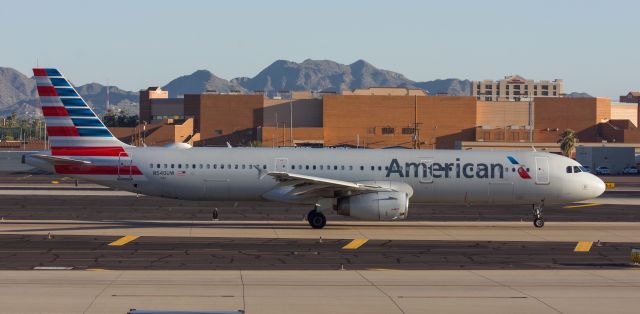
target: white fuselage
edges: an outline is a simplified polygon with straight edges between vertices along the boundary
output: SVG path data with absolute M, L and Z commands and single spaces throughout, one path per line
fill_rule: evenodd
M 129 156 L 119 159 L 120 170 L 118 176 L 77 175 L 104 185 L 148 195 L 191 200 L 227 200 L 231 201 L 264 200 L 288 201 L 268 197 L 267 193 L 280 183 L 273 178 L 261 176 L 258 168 L 267 171 L 277 171 L 352 182 L 375 182 L 380 185 L 392 182 L 404 183 L 412 188 L 411 203 L 489 204 L 543 204 L 575 202 L 597 197 L 604 191 L 604 182 L 587 172 L 569 173 L 565 170 L 569 166 L 580 166 L 574 160 L 558 155 L 533 151 L 497 151 L 366 149 L 253 148 L 192 148 L 184 149 L 152 147 L 136 148 L 129 147 L 125 149 Z M 137 167 L 143 175 L 130 175 L 129 164 Z M 314 203 L 316 200 L 291 200 L 291 202 Z M 519 168 L 526 172 L 530 178 L 523 178 L 519 172 Z

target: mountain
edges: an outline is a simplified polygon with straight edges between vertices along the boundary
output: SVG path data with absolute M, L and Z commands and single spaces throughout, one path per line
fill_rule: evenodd
M 327 90 L 336 91 L 377 86 L 407 86 L 414 82 L 397 73 L 379 69 L 363 60 L 359 60 L 349 65 L 340 64 L 329 60 L 312 60 L 308 59 L 300 63 L 283 60 L 279 60 L 273 63 L 252 78 L 239 78 L 231 81 L 250 91 L 260 90 L 269 93 L 275 93 L 282 90 Z
M 423 82 L 417 82 L 413 85 L 426 91 L 432 95 L 443 94 L 447 94 L 453 96 L 467 95 L 471 95 L 471 81 L 468 80 L 450 79 L 438 80 Z
M 201 93 L 211 89 L 221 92 L 237 91 L 246 92 L 261 91 L 269 95 L 274 95 L 280 91 L 297 91 L 301 90 L 330 91 L 352 90 L 357 88 L 378 87 L 384 86 L 395 87 L 422 88 L 432 94 L 443 93 L 451 95 L 470 95 L 471 83 L 467 80 L 450 79 L 422 82 L 415 82 L 396 72 L 380 69 L 363 60 L 359 60 L 351 64 L 346 65 L 329 60 L 314 60 L 308 59 L 300 63 L 284 60 L 277 60 L 253 77 L 239 77 L 228 81 L 218 77 L 206 70 L 199 70 L 189 75 L 183 76 L 172 81 L 162 88 L 169 91 L 170 97 L 187 94 Z
M 202 93 L 207 91 L 230 92 L 236 91 L 243 92 L 263 91 L 268 95 L 274 95 L 281 91 L 311 90 L 316 91 L 337 91 L 373 87 L 396 87 L 421 88 L 433 95 L 443 93 L 450 95 L 470 95 L 471 83 L 467 80 L 449 79 L 421 82 L 414 81 L 399 73 L 377 68 L 363 59 L 350 64 L 342 64 L 329 60 L 315 60 L 307 59 L 300 63 L 284 60 L 275 61 L 253 77 L 240 77 L 228 80 L 219 77 L 207 70 L 198 70 L 190 74 L 179 77 L 166 84 L 163 89 L 168 90 L 171 97 L 177 97 L 181 95 Z M 0 117 L 16 112 L 21 116 L 37 116 L 41 114 L 36 105 L 35 80 L 12 68 L 0 67 Z M 110 109 L 121 110 L 129 114 L 138 113 L 138 92 L 126 91 L 110 85 L 109 90 Z M 107 87 L 98 83 L 91 83 L 75 87 L 98 115 L 106 112 Z
M 182 76 L 173 80 L 163 87 L 162 88 L 169 91 L 169 97 L 177 97 L 186 94 L 198 94 L 206 91 L 229 92 L 239 90 L 243 92 L 245 91 L 240 85 L 218 77 L 209 71 L 207 70 L 198 70 L 189 75 Z
M 33 115 L 36 111 L 34 106 L 35 102 L 35 81 L 14 69 L 6 67 L 0 67 L 0 116 L 10 115 L 12 111 L 15 112 L 20 116 L 29 115 Z
M 590 94 L 582 92 L 571 92 L 573 93 L 566 94 L 565 97 L 582 98 L 591 98 L 594 97 L 590 95 Z
M 40 116 L 41 113 L 36 104 L 36 95 L 35 80 L 14 69 L 6 67 L 0 67 L 0 116 L 8 116 L 15 112 L 22 117 Z M 106 93 L 107 87 L 97 83 L 91 83 L 75 87 L 78 92 L 97 113 L 101 115 L 105 113 L 106 109 Z M 112 109 L 122 110 L 129 114 L 137 114 L 138 110 L 138 93 L 122 90 L 114 86 L 109 86 L 109 96 Z
M 109 94 L 109 105 L 113 111 L 113 109 L 125 111 L 128 114 L 138 114 L 138 106 L 139 96 L 137 92 L 126 91 L 114 86 L 108 86 Z M 107 95 L 107 87 L 98 83 L 90 83 L 76 87 L 76 89 L 83 98 L 93 109 L 97 114 L 102 115 L 107 111 L 106 105 Z

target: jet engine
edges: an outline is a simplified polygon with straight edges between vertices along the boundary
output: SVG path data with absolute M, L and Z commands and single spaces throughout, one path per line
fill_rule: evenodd
M 392 220 L 405 219 L 408 213 L 409 197 L 407 193 L 403 192 L 374 192 L 370 193 L 362 194 L 351 196 L 338 198 L 336 208 L 338 215 L 349 216 L 363 220 Z

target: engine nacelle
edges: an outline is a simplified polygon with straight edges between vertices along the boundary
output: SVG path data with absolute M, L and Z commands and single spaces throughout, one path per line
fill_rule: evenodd
M 337 203 L 336 210 L 339 215 L 348 216 L 363 220 L 393 220 L 404 219 L 408 216 L 409 197 L 407 193 L 401 192 L 375 192 L 345 197 L 337 198 Z

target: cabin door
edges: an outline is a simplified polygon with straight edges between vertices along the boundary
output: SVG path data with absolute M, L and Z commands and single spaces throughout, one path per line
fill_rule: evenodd
M 543 185 L 548 184 L 550 183 L 549 176 L 549 162 L 548 157 L 536 157 L 535 160 L 536 165 L 535 172 L 535 176 L 536 184 L 540 184 Z

